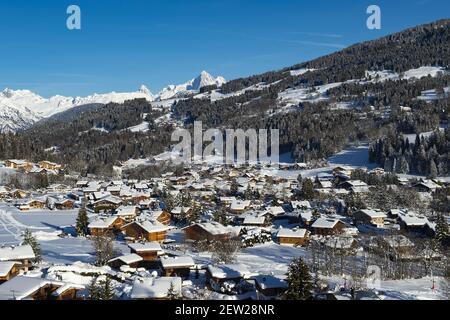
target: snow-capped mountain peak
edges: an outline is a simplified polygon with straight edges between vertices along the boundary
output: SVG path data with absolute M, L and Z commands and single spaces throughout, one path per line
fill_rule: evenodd
M 140 89 L 139 90 L 140 93 L 146 94 L 150 96 L 154 96 L 153 95 L 149 89 L 145 85 L 141 85 Z
M 192 90 L 200 90 L 200 88 L 211 85 L 215 85 L 220 86 L 226 82 L 224 78 L 219 76 L 220 77 L 215 78 L 205 71 L 202 71 L 200 75 L 192 81 Z
M 199 76 L 183 84 L 177 85 L 170 85 L 164 88 L 158 95 L 159 100 L 165 100 L 174 98 L 188 94 L 197 92 L 203 87 L 213 85 L 222 86 L 226 81 L 223 77 L 219 76 L 220 77 L 215 78 L 206 71 L 202 71 Z

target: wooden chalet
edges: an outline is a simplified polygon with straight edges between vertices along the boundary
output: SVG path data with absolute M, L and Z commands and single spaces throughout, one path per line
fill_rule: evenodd
M 251 202 L 250 200 L 240 201 L 241 200 L 237 200 L 233 202 L 230 205 L 229 209 L 231 213 L 237 214 L 241 214 L 250 208 Z
M 121 228 L 127 222 L 120 217 L 116 216 L 112 216 L 110 217 L 96 220 L 90 223 L 88 226 L 90 233 L 93 236 L 101 236 L 109 232 L 114 232 L 112 233 L 118 232 Z
M 131 200 L 134 205 L 139 205 L 143 202 L 148 201 L 152 198 L 151 197 L 149 194 L 140 193 L 138 194 L 134 194 L 131 196 Z
M 62 169 L 62 165 L 53 162 L 47 161 L 42 161 L 38 163 L 38 164 L 41 169 L 52 170 L 56 170 L 54 171 L 60 170 Z
M 138 208 L 135 206 L 121 206 L 116 210 L 115 215 L 120 217 L 124 220 L 128 222 L 130 222 L 135 218 L 136 218 L 139 212 Z
M 95 212 L 98 213 L 102 211 L 107 212 L 105 211 L 115 210 L 120 206 L 122 205 L 122 200 L 119 198 L 112 196 L 108 197 L 106 197 L 102 199 L 98 200 L 93 203 L 93 207 Z
M 54 281 L 35 277 L 17 276 L 0 285 L 0 300 L 78 300 L 82 298 L 77 293 L 86 288 L 81 285 L 76 285 L 58 281 Z
M 284 280 L 279 278 L 272 275 L 259 275 L 250 278 L 254 280 L 256 289 L 260 295 L 267 299 L 276 299 L 283 295 L 288 288 L 288 283 Z
M 193 259 L 189 256 L 176 256 L 178 257 L 173 257 L 161 258 L 161 263 L 164 275 L 172 277 L 180 277 L 184 279 L 189 278 L 191 269 L 195 266 Z
M 355 212 L 353 215 L 355 222 L 359 223 L 368 224 L 378 227 L 383 227 L 384 225 L 385 220 L 388 216 L 383 212 L 377 211 L 369 209 L 362 209 L 360 210 Z
M 199 241 L 203 240 L 214 241 L 220 241 L 229 239 L 236 236 L 236 231 L 229 227 L 224 226 L 217 222 L 208 222 L 204 223 L 196 223 L 183 229 L 185 236 L 186 240 L 194 240 Z
M 17 275 L 19 274 L 21 264 L 20 262 L 12 261 L 4 261 L 0 262 L 0 283 L 2 283 L 11 279 Z
M 253 227 L 264 227 L 266 224 L 266 217 L 264 216 L 262 216 L 246 215 L 242 222 L 242 226 Z
M 157 211 L 151 211 L 148 213 L 146 214 L 149 216 L 149 220 L 153 222 L 158 222 L 164 225 L 169 225 L 171 221 L 171 214 L 168 212 L 164 210 L 161 210 Z
M 32 261 L 36 258 L 32 248 L 30 245 L 21 245 L 23 246 L 8 247 L 0 248 L 0 262 L 11 261 L 21 263 L 17 266 L 21 271 L 27 272 L 30 266 Z
M 248 279 L 252 274 L 248 269 L 246 265 L 238 264 L 224 264 L 222 265 L 208 265 L 206 272 L 206 278 L 208 283 L 212 290 L 218 291 L 221 285 L 226 282 L 230 282 L 239 283 L 244 279 Z
M 26 171 L 28 171 L 32 169 L 33 168 L 33 164 L 27 161 L 23 160 L 18 160 L 12 159 L 14 160 L 6 160 L 5 162 L 5 166 L 9 168 L 18 169 L 22 169 Z
M 160 258 L 159 257 L 163 252 L 163 250 L 159 242 L 148 242 L 144 243 L 132 243 L 128 244 L 129 248 L 130 248 L 131 252 L 136 254 L 143 258 L 144 261 L 156 261 Z
M 73 200 L 69 199 L 65 199 L 55 202 L 55 208 L 58 210 L 70 210 L 74 208 L 74 206 L 75 202 Z
M 154 224 L 148 221 L 139 222 L 135 221 L 122 226 L 121 230 L 127 238 L 134 239 L 135 241 L 139 240 L 143 240 L 151 242 L 155 241 L 161 243 L 165 241 L 168 228 L 167 226 L 160 224 Z
M 311 226 L 313 232 L 317 235 L 325 236 L 338 234 L 342 232 L 345 226 L 345 224 L 341 221 L 336 219 L 322 218 L 318 218 Z
M 293 246 L 303 246 L 308 240 L 310 232 L 308 230 L 304 229 L 295 229 L 297 230 L 287 229 L 284 228 L 279 230 L 276 236 L 278 241 L 280 245 Z
M 12 198 L 19 199 L 23 199 L 27 197 L 28 197 L 29 194 L 30 193 L 24 190 L 18 189 L 14 189 L 16 190 L 12 190 L 10 194 L 11 194 Z
M 123 255 L 115 258 L 108 261 L 108 266 L 113 267 L 111 268 L 119 269 L 123 266 L 127 266 L 131 268 L 139 268 L 143 259 L 142 257 L 134 253 L 130 253 L 132 254 Z
M 45 200 L 37 199 L 33 199 L 26 202 L 30 209 L 42 209 L 46 207 L 46 202 Z

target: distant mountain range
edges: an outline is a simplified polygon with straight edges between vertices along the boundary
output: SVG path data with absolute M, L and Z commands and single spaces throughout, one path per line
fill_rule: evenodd
M 199 76 L 181 85 L 171 85 L 165 88 L 155 96 L 145 85 L 140 86 L 139 91 L 118 93 L 114 92 L 102 94 L 95 94 L 84 97 L 67 97 L 59 95 L 46 99 L 31 91 L 27 90 L 19 90 L 5 89 L 0 94 L 0 132 L 21 130 L 29 127 L 38 121 L 69 110 L 75 107 L 86 105 L 114 103 L 122 103 L 127 100 L 142 98 L 148 101 L 163 100 L 170 99 L 196 93 L 203 87 L 213 85 L 221 86 L 227 81 L 222 77 L 213 78 L 209 73 L 203 71 Z

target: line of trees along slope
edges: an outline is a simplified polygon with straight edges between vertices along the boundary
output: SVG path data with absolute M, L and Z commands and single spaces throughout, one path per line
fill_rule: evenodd
M 378 163 L 388 171 L 392 171 L 398 173 L 404 173 L 426 175 L 433 177 L 448 175 L 450 174 L 450 128 L 443 131 L 437 130 L 428 137 L 421 136 L 417 135 L 415 141 L 411 143 L 408 139 L 401 135 L 390 135 L 384 138 L 378 140 L 370 147 L 369 156 L 370 161 Z

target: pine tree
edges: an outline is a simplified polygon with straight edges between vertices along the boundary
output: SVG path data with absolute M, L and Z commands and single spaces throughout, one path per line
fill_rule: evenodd
M 78 236 L 84 236 L 88 234 L 88 228 L 89 220 L 85 206 L 82 206 L 79 211 L 78 214 L 76 221 L 76 231 Z
M 302 191 L 301 189 L 302 198 L 306 200 L 312 200 L 314 197 L 314 187 L 313 182 L 309 179 L 305 179 L 302 184 Z
M 237 180 L 233 180 L 230 187 L 230 191 L 231 195 L 236 196 L 238 193 L 238 189 L 239 187 L 236 181 Z
M 245 191 L 244 195 L 245 199 L 250 200 L 248 199 L 252 199 L 253 195 L 252 191 L 250 187 L 250 185 L 247 185 L 246 191 Z
M 172 211 L 175 206 L 175 200 L 171 194 L 165 188 L 163 191 L 162 197 L 165 207 L 166 210 L 170 212 Z
M 442 214 L 438 214 L 436 221 L 435 236 L 436 239 L 440 244 L 445 245 L 449 237 L 449 229 L 448 224 L 445 218 Z
M 213 213 L 213 221 L 217 222 L 224 225 L 227 224 L 227 217 L 225 209 L 221 208 Z
M 301 258 L 298 258 L 293 260 L 289 266 L 287 277 L 287 281 L 289 286 L 285 294 L 285 298 L 288 300 L 306 300 L 312 298 L 313 283 L 311 275 L 308 267 Z
M 167 298 L 170 300 L 177 300 L 179 297 L 178 293 L 176 292 L 175 287 L 172 281 L 169 288 L 169 289 L 167 293 Z
M 36 239 L 28 229 L 26 229 L 23 236 L 23 244 L 25 245 L 29 245 L 31 246 L 35 256 L 35 262 L 38 263 L 42 261 L 41 250 L 40 246 Z
M 92 300 L 100 300 L 100 294 L 99 289 L 97 283 L 97 278 L 93 277 L 90 283 L 87 288 L 89 293 L 89 299 Z
M 200 206 L 197 202 L 194 201 L 191 208 L 189 220 L 191 221 L 195 221 L 199 219 L 200 215 L 202 210 Z
M 112 283 L 111 279 L 107 276 L 105 280 L 100 281 L 99 284 L 101 289 L 100 290 L 101 294 L 100 295 L 101 300 L 113 300 L 115 296 L 115 292 L 113 286 L 112 288 Z

